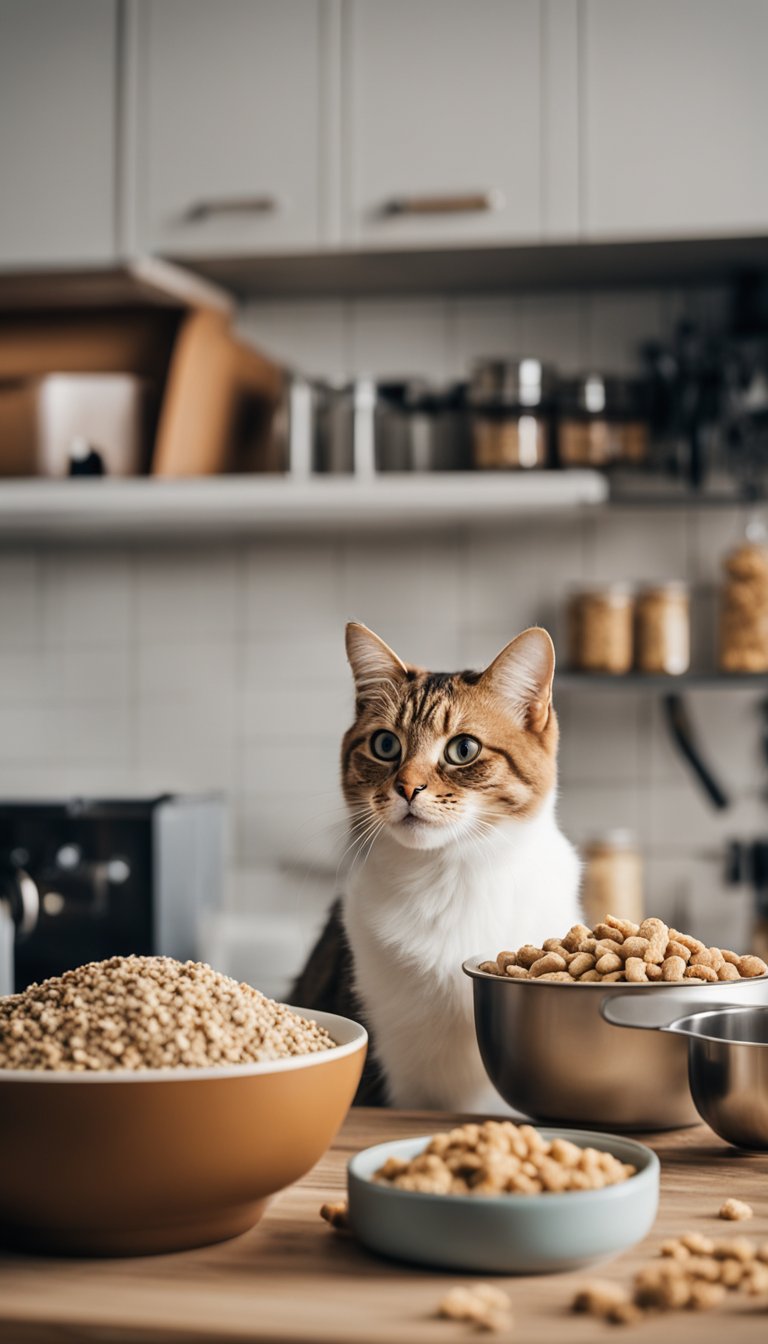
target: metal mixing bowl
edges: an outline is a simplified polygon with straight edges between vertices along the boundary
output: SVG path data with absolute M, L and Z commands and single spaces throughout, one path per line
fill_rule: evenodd
M 674 1128 L 697 1123 L 699 1117 L 687 1084 L 687 1042 L 672 1032 L 628 1030 L 637 1026 L 662 1027 L 689 1014 L 733 1005 L 768 1005 L 768 977 L 705 985 L 601 983 L 573 984 L 506 978 L 479 971 L 480 957 L 467 960 L 462 967 L 473 983 L 476 1035 L 486 1071 L 501 1097 L 516 1109 L 541 1120 L 623 1130 L 653 1130 Z M 607 1019 L 616 1010 L 613 1022 Z
M 690 1089 L 699 1114 L 721 1138 L 737 1146 L 768 1151 L 768 1007 L 733 1007 L 728 1009 L 699 1013 L 676 1020 L 661 1030 L 686 1038 L 688 1047 L 688 1068 Z

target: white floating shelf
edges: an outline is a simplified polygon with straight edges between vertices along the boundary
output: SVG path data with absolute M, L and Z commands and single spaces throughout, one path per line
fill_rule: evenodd
M 564 472 L 385 474 L 366 481 L 340 476 L 319 476 L 303 482 L 286 477 L 230 476 L 177 480 L 104 478 L 7 480 L 0 483 L 0 542 L 21 539 L 173 539 L 178 541 L 203 536 L 259 535 L 294 530 L 311 533 L 471 525 L 481 521 L 500 521 L 603 503 L 609 494 L 605 477 L 590 470 Z

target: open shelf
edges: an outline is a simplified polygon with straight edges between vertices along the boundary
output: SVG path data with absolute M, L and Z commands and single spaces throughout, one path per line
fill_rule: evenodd
M 645 691 L 672 694 L 693 690 L 730 690 L 735 689 L 768 692 L 768 673 L 725 673 L 714 670 L 706 671 L 695 671 L 680 675 L 645 674 L 640 672 L 616 675 L 565 670 L 556 674 L 556 688 L 562 690 L 585 690 L 594 689 L 618 691 Z
M 608 497 L 605 477 L 594 471 L 532 472 L 513 474 L 437 473 L 425 475 L 387 473 L 370 480 L 328 475 L 300 481 L 289 477 L 227 476 L 178 480 L 151 478 L 129 479 L 102 478 L 7 480 L 0 483 L 0 541 L 62 539 L 78 541 L 143 538 L 179 540 L 208 536 L 256 535 L 297 530 L 305 534 L 470 525 L 483 520 L 500 523 L 522 517 L 601 504 Z

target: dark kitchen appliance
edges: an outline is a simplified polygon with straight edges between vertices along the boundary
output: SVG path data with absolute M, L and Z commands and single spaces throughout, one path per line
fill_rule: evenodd
M 0 994 L 24 989 L 27 985 L 89 961 L 130 954 L 165 954 L 184 960 L 195 957 L 201 912 L 220 903 L 224 849 L 224 803 L 216 796 L 164 795 L 152 798 L 14 802 L 0 801 Z

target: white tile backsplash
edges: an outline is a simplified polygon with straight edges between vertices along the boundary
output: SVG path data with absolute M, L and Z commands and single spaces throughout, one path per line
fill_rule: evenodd
M 138 555 L 100 552 L 0 556 L 0 573 L 13 580 L 13 609 L 26 619 L 25 640 L 0 646 L 0 795 L 26 796 L 220 789 L 229 801 L 231 842 L 227 908 L 251 919 L 277 916 L 296 928 L 296 950 L 315 928 L 336 887 L 335 873 L 345 844 L 344 811 L 339 782 L 339 739 L 353 717 L 353 686 L 344 653 L 344 623 L 354 617 L 372 626 L 407 660 L 442 669 L 485 665 L 525 625 L 539 620 L 558 632 L 563 595 L 574 582 L 621 573 L 640 578 L 682 565 L 695 584 L 711 553 L 702 542 L 710 515 L 659 515 L 628 509 L 619 514 L 569 515 L 425 536 L 284 538 L 198 549 L 157 549 Z M 579 843 L 613 827 L 631 827 L 639 836 L 648 868 L 649 899 L 663 914 L 685 899 L 708 930 L 745 913 L 747 898 L 725 892 L 721 880 L 723 846 L 728 838 L 750 838 L 766 831 L 765 768 L 760 756 L 758 694 L 696 691 L 688 703 L 703 749 L 734 796 L 733 808 L 715 814 L 669 744 L 656 698 L 634 692 L 563 689 L 558 696 L 562 739 L 559 812 L 564 829 Z M 712 547 L 738 531 L 739 513 L 728 511 L 711 530 Z M 270 933 L 275 948 L 284 948 L 284 930 Z
M 712 652 L 715 638 L 715 592 L 723 551 L 738 541 L 745 521 L 742 510 L 657 513 L 630 509 L 593 515 L 573 513 L 421 534 L 299 537 L 130 550 L 109 548 L 4 549 L 0 560 L 0 796 L 29 796 L 221 789 L 229 801 L 231 843 L 227 890 L 228 925 L 211 935 L 215 956 L 254 978 L 270 963 L 281 986 L 301 959 L 336 888 L 336 871 L 344 845 L 344 811 L 338 777 L 340 736 L 353 717 L 353 688 L 344 653 L 344 623 L 355 618 L 371 626 L 406 659 L 439 669 L 485 665 L 524 626 L 541 622 L 553 630 L 561 654 L 563 596 L 572 585 L 601 579 L 686 577 L 695 588 L 696 650 Z M 633 827 L 643 847 L 649 905 L 739 944 L 747 942 L 748 895 L 726 892 L 721 880 L 723 842 L 766 833 L 765 762 L 760 758 L 758 700 L 754 694 L 697 692 L 689 701 L 703 749 L 735 796 L 732 809 L 715 814 L 669 744 L 657 699 L 636 693 L 565 690 L 558 696 L 562 738 L 559 812 L 564 828 L 578 843 L 611 827 Z M 626 294 L 464 295 L 449 298 L 259 302 L 243 310 L 241 323 L 251 337 L 307 371 L 342 381 L 358 372 L 460 377 L 477 357 L 537 353 L 564 368 L 632 369 L 639 338 L 668 331 L 684 312 L 713 321 L 726 302 L 722 292 L 651 292 Z
M 134 557 L 131 553 L 115 550 L 96 552 L 89 548 L 84 551 L 46 552 L 41 564 L 42 606 L 42 635 L 45 648 L 64 644 L 74 648 L 94 644 L 111 644 L 127 646 L 131 639 L 133 628 L 133 581 Z

